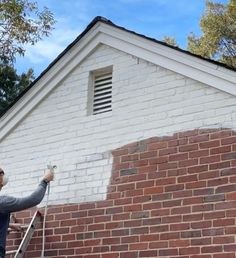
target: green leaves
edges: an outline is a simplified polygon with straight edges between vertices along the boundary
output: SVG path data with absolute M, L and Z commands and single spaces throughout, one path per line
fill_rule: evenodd
M 188 38 L 188 50 L 193 53 L 200 55 L 204 57 L 214 59 L 225 63 L 229 66 L 236 68 L 236 0 L 230 0 L 228 4 L 224 4 L 216 3 L 209 1 L 206 2 L 206 9 L 200 21 L 200 25 L 202 32 L 202 36 L 198 37 L 191 33 Z
M 27 88 L 29 84 L 33 81 L 34 78 L 32 69 L 29 69 L 27 73 L 22 73 L 21 75 L 17 75 L 16 70 L 12 67 L 8 65 L 5 65 L 1 64 L 0 67 L 0 115 L 17 97 L 23 90 Z
M 27 0 L 1 0 L 0 3 L 0 61 L 6 63 L 14 63 L 17 54 L 24 55 L 25 49 L 25 44 L 29 44 L 33 45 L 44 37 L 44 36 L 48 36 L 50 32 L 53 28 L 55 21 L 53 15 L 46 7 L 40 12 L 36 2 L 31 2 Z

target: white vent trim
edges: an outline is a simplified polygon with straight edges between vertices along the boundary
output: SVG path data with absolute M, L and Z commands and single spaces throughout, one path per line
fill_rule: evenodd
M 94 75 L 93 90 L 93 114 L 95 115 L 101 113 L 112 111 L 112 72 L 107 73 L 98 75 Z

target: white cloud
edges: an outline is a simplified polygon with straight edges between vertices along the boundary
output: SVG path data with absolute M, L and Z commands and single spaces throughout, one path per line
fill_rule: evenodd
M 61 18 L 56 24 L 55 29 L 48 38 L 45 38 L 34 45 L 32 46 L 27 46 L 26 49 L 25 55 L 25 59 L 27 59 L 33 64 L 39 64 L 44 62 L 48 63 L 54 59 L 80 34 L 82 29 L 77 27 L 76 29 L 72 29 L 68 22 L 63 18 Z

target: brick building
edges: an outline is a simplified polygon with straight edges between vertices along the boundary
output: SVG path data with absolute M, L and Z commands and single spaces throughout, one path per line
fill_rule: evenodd
M 24 196 L 33 190 L 46 165 L 50 162 L 57 165 L 56 179 L 51 186 L 50 203 L 47 220 L 45 256 L 65 258 L 69 257 L 88 258 L 134 258 L 143 257 L 188 258 L 235 258 L 236 244 L 235 238 L 236 192 L 236 138 L 235 134 L 236 118 L 236 74 L 234 70 L 219 63 L 201 58 L 179 49 L 120 27 L 102 17 L 96 17 L 76 40 L 71 43 L 0 118 L 0 149 L 1 165 L 10 177 L 10 182 L 3 193 L 19 196 Z M 42 246 L 42 229 L 39 227 L 29 245 L 25 257 L 39 257 Z M 34 212 L 34 209 L 15 214 L 19 222 L 27 222 Z M 12 249 L 19 243 L 20 233 L 9 234 L 8 249 Z

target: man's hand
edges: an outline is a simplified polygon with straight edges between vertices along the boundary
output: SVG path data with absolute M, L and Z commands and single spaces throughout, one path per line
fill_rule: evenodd
M 10 223 L 9 226 L 10 231 L 16 231 L 20 232 L 23 231 L 23 227 L 22 229 L 21 224 L 17 223 Z
M 54 179 L 54 175 L 53 171 L 52 171 L 49 169 L 48 168 L 45 172 L 44 177 L 43 175 L 43 180 L 47 182 L 49 182 L 53 180 Z

